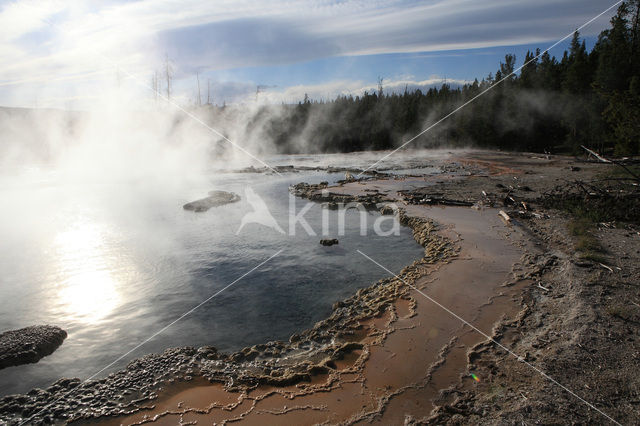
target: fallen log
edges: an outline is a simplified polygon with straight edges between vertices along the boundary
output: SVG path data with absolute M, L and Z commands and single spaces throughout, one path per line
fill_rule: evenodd
M 612 161 L 605 158 L 593 151 L 587 148 L 583 145 L 580 146 L 588 153 L 593 156 L 601 162 L 607 163 L 611 163 Z
M 591 155 L 592 155 L 601 162 L 607 163 L 611 163 L 617 165 L 621 167 L 628 173 L 637 181 L 640 182 L 640 177 L 624 165 L 622 162 L 614 160 L 610 160 L 602 156 L 587 148 L 583 145 L 580 146 L 585 150 Z

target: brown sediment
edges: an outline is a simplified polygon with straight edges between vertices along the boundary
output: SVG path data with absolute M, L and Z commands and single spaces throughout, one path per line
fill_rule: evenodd
M 362 181 L 344 180 L 338 185 L 295 185 L 294 194 L 336 206 L 340 203 L 360 203 L 383 214 L 395 214 L 384 202 L 402 206 L 401 221 L 413 229 L 415 239 L 425 246 L 425 257 L 400 271 L 401 280 L 387 277 L 335 306 L 330 317 L 285 342 L 270 342 L 227 355 L 210 348 L 174 348 L 133 361 L 126 369 L 98 381 L 61 380 L 47 389 L 0 399 L 0 422 L 7 419 L 20 425 L 22 417 L 39 412 L 33 421 L 59 421 L 71 419 L 84 423 L 117 424 L 145 423 L 166 424 L 242 422 L 246 424 L 384 423 L 483 424 L 560 423 L 601 424 L 605 418 L 555 383 L 562 383 L 623 423 L 637 423 L 640 382 L 637 345 L 640 313 L 638 229 L 629 224 L 601 223 L 593 232 L 606 248 L 604 264 L 581 259 L 567 230 L 567 215 L 544 203 L 550 191 L 569 179 L 588 180 L 602 172 L 603 164 L 579 163 L 573 158 L 487 151 L 466 153 L 464 157 L 438 164 L 444 174 L 402 177 L 371 173 Z M 429 207 L 422 204 L 425 198 L 472 202 L 474 209 Z M 417 287 L 482 331 L 474 330 L 404 283 Z M 514 219 L 505 224 L 489 206 L 502 208 Z M 484 334 L 510 349 L 509 354 Z M 129 395 L 121 395 L 123 389 L 134 389 Z M 553 383 L 541 371 L 558 380 Z M 68 390 L 79 390 L 67 398 Z
M 176 385 L 168 387 L 149 408 L 125 417 L 101 419 L 100 424 L 139 424 L 153 422 L 160 424 L 184 424 L 189 422 L 223 424 L 240 421 L 244 424 L 295 424 L 375 422 L 398 424 L 408 418 L 427 418 L 436 407 L 453 399 L 443 391 L 469 375 L 468 366 L 469 353 L 486 340 L 484 336 L 412 288 L 416 288 L 488 335 L 496 333 L 495 324 L 516 318 L 519 311 L 522 287 L 530 284 L 514 265 L 530 271 L 531 265 L 524 256 L 522 234 L 502 223 L 493 209 L 481 211 L 452 207 L 444 208 L 407 205 L 401 215 L 402 222 L 414 229 L 414 238 L 426 247 L 424 259 L 403 270 L 402 280 L 383 280 L 372 288 L 388 288 L 383 292 L 360 291 L 355 297 L 368 296 L 367 310 L 356 317 L 356 324 L 339 337 L 345 342 L 357 342 L 322 359 L 306 380 L 276 386 L 264 383 L 252 388 L 224 388 L 218 383 L 208 384 L 198 383 L 182 389 Z M 354 200 L 367 202 L 398 201 L 394 197 L 398 190 L 405 187 L 401 180 L 388 181 L 352 182 L 332 189 L 331 199 L 343 202 Z M 385 196 L 369 193 L 369 184 L 387 189 Z M 324 188 L 307 188 L 306 192 L 320 201 L 326 201 L 314 192 Z M 432 220 L 439 224 L 434 236 Z
M 477 159 L 462 158 L 458 160 L 458 161 L 467 166 L 475 166 L 480 167 L 487 170 L 491 176 L 512 175 L 518 175 L 522 173 L 522 171 L 518 169 L 502 164 L 501 164 L 496 161 L 492 161 Z
M 402 269 L 397 276 L 383 279 L 369 287 L 358 290 L 355 295 L 336 303 L 330 316 L 319 322 L 312 328 L 291 336 L 288 342 L 275 341 L 248 347 L 231 354 L 218 353 L 213 347 L 194 347 L 170 348 L 159 354 L 150 354 L 132 361 L 127 367 L 102 379 L 86 381 L 61 379 L 45 390 L 37 390 L 26 395 L 11 395 L 0 400 L 0 413 L 18 425 L 24 418 L 44 420 L 63 419 L 67 422 L 88 423 L 109 422 L 111 417 L 135 415 L 142 410 L 151 417 L 139 421 L 158 420 L 175 414 L 154 411 L 156 402 L 178 391 L 175 382 L 204 378 L 211 382 L 224 384 L 226 392 L 240 393 L 271 386 L 284 389 L 294 386 L 303 386 L 305 382 L 314 382 L 317 375 L 329 375 L 329 388 L 337 382 L 334 373 L 343 357 L 353 351 L 360 350 L 367 354 L 368 346 L 384 338 L 385 331 L 373 326 L 379 321 L 389 322 L 384 319 L 396 299 L 407 296 L 409 290 L 404 282 L 413 282 L 439 261 L 455 255 L 456 249 L 447 239 L 437 233 L 435 223 L 425 218 L 415 218 L 402 215 L 400 220 L 412 228 L 414 238 L 425 247 L 424 257 Z M 375 318 L 369 327 L 365 321 Z
M 482 334 L 452 317 L 414 290 L 402 294 L 375 319 L 360 317 L 360 328 L 350 335 L 350 340 L 364 344 L 341 363 L 332 359 L 329 370 L 310 378 L 311 382 L 282 387 L 259 386 L 248 393 L 251 403 L 241 416 L 218 417 L 213 421 L 242 420 L 244 424 L 380 423 L 385 424 L 485 424 L 558 423 L 603 424 L 609 414 L 623 423 L 636 424 L 638 416 L 637 335 L 640 314 L 638 229 L 628 225 L 600 224 L 597 235 L 607 249 L 607 265 L 580 260 L 566 231 L 566 214 L 547 209 L 537 214 L 517 214 L 524 209 L 544 198 L 547 191 L 567 179 L 588 179 L 601 170 L 602 165 L 584 164 L 574 168 L 570 158 L 488 152 L 470 154 L 472 162 L 451 170 L 461 172 L 432 179 L 412 177 L 400 180 L 346 182 L 338 187 L 331 187 L 329 196 L 315 195 L 319 201 L 376 203 L 399 201 L 399 190 L 420 189 L 413 195 L 440 193 L 451 199 L 474 201 L 480 210 L 485 205 L 509 205 L 509 214 L 518 219 L 509 225 L 500 221 L 494 211 L 406 205 L 404 222 L 412 226 L 407 218 L 428 216 L 441 224 L 440 232 L 460 247 L 459 253 L 447 263 L 424 264 L 414 285 L 480 329 Z M 185 413 L 184 421 L 211 422 L 213 413 Z M 593 410 L 575 395 L 583 396 L 602 411 Z M 503 346 L 498 346 L 483 334 L 489 335 Z M 175 414 L 168 422 L 181 420 Z M 464 179 L 464 172 L 474 179 Z

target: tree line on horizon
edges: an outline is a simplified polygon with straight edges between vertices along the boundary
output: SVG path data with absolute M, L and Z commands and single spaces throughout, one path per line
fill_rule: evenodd
M 621 3 L 608 29 L 601 32 L 592 50 L 588 51 L 578 32 L 574 34 L 569 48 L 559 60 L 546 52 L 527 52 L 523 62 L 525 66 L 516 74 L 516 55 L 507 55 L 494 74 L 457 88 L 446 85 L 423 92 L 419 89 L 402 93 L 385 93 L 380 79 L 377 92 L 365 93 L 361 96 L 340 96 L 333 100 L 324 102 L 312 101 L 307 97 L 296 105 L 262 106 L 247 125 L 249 132 L 259 128 L 262 135 L 271 139 L 282 153 L 340 152 L 391 149 L 414 137 L 426 128 L 491 87 L 491 89 L 412 142 L 412 146 L 433 147 L 456 146 L 473 146 L 525 151 L 578 153 L 582 144 L 600 152 L 618 155 L 638 155 L 640 142 L 640 0 L 633 0 Z

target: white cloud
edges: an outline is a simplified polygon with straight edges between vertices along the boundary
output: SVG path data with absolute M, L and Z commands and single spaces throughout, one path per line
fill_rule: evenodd
M 12 41 L 20 38 L 20 37 L 46 27 L 48 25 L 45 20 L 52 15 L 63 9 L 63 3 L 58 1 L 52 1 L 42 2 L 30 0 L 24 1 L 6 3 L 0 14 L 0 39 L 7 41 Z
M 304 99 L 305 93 L 311 100 L 328 100 L 333 99 L 338 96 L 362 96 L 364 92 L 373 93 L 378 91 L 377 84 L 368 84 L 362 81 L 342 80 L 337 80 L 321 84 L 311 85 L 300 85 L 292 86 L 280 89 L 275 87 L 260 94 L 262 101 L 273 103 L 296 103 Z M 383 91 L 388 94 L 404 92 L 405 88 L 410 91 L 419 89 L 424 92 L 434 87 L 441 87 L 445 82 L 454 87 L 461 86 L 469 82 L 464 80 L 446 79 L 436 76 L 431 76 L 425 80 L 404 79 L 406 78 L 386 80 L 383 81 Z
M 129 73 L 150 75 L 153 69 L 159 68 L 165 52 L 172 52 L 178 77 L 199 68 L 216 69 L 284 64 L 335 56 L 406 52 L 420 52 L 542 42 L 562 37 L 607 7 L 602 1 L 502 0 L 434 0 L 422 2 L 407 0 L 370 1 L 362 0 L 259 1 L 236 0 L 201 1 L 147 0 L 98 3 L 75 0 L 44 2 L 20 0 L 6 4 L 0 11 L 0 104 L 19 97 L 22 92 L 45 90 L 25 86 L 67 84 L 60 91 L 88 90 L 85 84 L 72 85 L 68 82 L 77 78 L 83 81 L 94 72 L 112 78 L 117 66 Z M 596 34 L 608 24 L 604 16 L 598 23 L 584 30 L 583 34 Z M 95 79 L 93 87 L 104 85 L 105 80 Z M 70 92 L 69 97 L 84 95 Z

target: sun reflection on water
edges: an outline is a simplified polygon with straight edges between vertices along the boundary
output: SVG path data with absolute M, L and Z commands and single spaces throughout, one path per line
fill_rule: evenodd
M 119 305 L 121 298 L 119 291 L 120 284 L 113 271 L 109 257 L 106 251 L 105 232 L 99 225 L 85 223 L 77 223 L 72 228 L 58 234 L 55 239 L 54 243 L 60 280 L 58 286 L 55 303 L 64 319 L 86 323 L 96 323 L 108 315 Z

